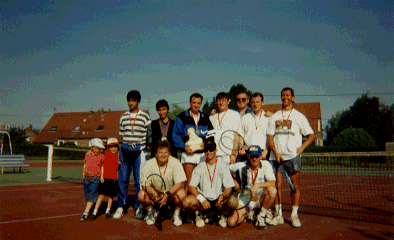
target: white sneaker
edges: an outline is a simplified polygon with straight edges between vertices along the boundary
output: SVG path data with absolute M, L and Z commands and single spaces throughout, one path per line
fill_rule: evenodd
M 254 222 L 255 220 L 255 213 L 253 209 L 252 211 L 251 211 L 247 214 L 246 221 L 249 222 Z
M 292 216 L 291 218 L 291 222 L 293 227 L 297 228 L 301 227 L 301 223 L 298 217 L 299 216 Z
M 144 219 L 144 210 L 143 208 L 139 208 L 135 211 L 136 219 L 140 220 Z
M 255 225 L 257 229 L 261 230 L 265 230 L 267 226 L 266 227 L 265 220 L 265 219 L 259 215 L 258 215 L 256 219 L 256 221 Z
M 181 226 L 182 224 L 182 220 L 180 216 L 180 212 L 175 212 L 173 216 L 173 225 L 176 226 Z
M 148 211 L 147 215 L 145 219 L 147 225 L 154 225 L 155 223 L 155 211 L 153 207 L 150 207 L 146 210 Z
M 284 224 L 284 220 L 283 216 L 277 215 L 275 215 L 271 221 L 266 223 L 269 225 L 273 225 L 274 226 L 280 224 Z
M 124 212 L 123 207 L 119 207 L 116 211 L 114 215 L 113 214 L 113 219 L 120 219 L 123 215 L 123 210 Z
M 271 221 L 272 221 L 273 217 L 273 214 L 270 212 L 269 211 L 266 215 L 265 219 L 265 223 L 267 223 Z
M 218 225 L 219 223 L 219 227 L 226 228 L 227 226 L 227 217 L 222 214 L 221 216 Z
M 196 214 L 195 221 L 195 225 L 200 228 L 204 227 L 205 225 L 205 224 L 204 220 L 203 220 L 200 212 L 199 212 L 197 213 Z

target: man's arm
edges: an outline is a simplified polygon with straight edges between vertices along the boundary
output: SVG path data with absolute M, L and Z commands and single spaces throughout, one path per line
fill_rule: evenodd
M 269 134 L 267 134 L 267 140 L 269 149 L 272 150 L 272 151 L 274 154 L 277 162 L 280 163 L 281 159 L 282 161 L 284 160 L 282 156 L 277 152 L 274 141 L 274 136 Z
M 315 135 L 313 134 L 309 134 L 307 140 L 298 148 L 297 149 L 297 155 L 299 155 L 303 152 L 305 148 L 311 144 L 315 139 Z

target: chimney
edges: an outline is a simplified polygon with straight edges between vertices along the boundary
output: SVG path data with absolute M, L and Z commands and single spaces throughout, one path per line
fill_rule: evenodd
M 92 117 L 94 113 L 92 110 L 92 107 L 89 113 L 89 116 L 87 117 Z

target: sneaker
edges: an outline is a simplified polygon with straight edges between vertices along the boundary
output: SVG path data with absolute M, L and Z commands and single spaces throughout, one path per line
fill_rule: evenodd
M 255 213 L 253 210 L 249 212 L 246 218 L 246 221 L 250 223 L 256 222 L 255 221 Z
M 88 215 L 83 214 L 80 219 L 81 222 L 85 222 L 84 221 L 88 220 Z
M 280 224 L 284 224 L 284 220 L 283 216 L 277 215 L 275 216 L 274 216 L 270 222 L 267 222 L 268 225 L 272 225 L 274 226 Z
M 119 207 L 116 211 L 114 215 L 113 216 L 114 219 L 120 219 L 123 215 L 123 210 L 124 212 L 123 207 Z
M 112 217 L 110 213 L 106 213 L 106 219 L 111 219 Z
M 273 214 L 270 212 L 269 211 L 266 215 L 265 219 L 265 223 L 267 223 L 271 221 L 272 221 L 273 217 Z
M 182 224 L 182 220 L 180 216 L 180 215 L 179 211 L 177 214 L 176 211 L 173 215 L 172 220 L 173 218 L 173 225 L 176 226 L 181 226 Z
M 140 220 L 144 219 L 144 210 L 143 208 L 139 208 L 135 211 L 136 219 Z
M 226 228 L 227 226 L 227 217 L 222 214 L 221 216 L 218 225 L 219 223 L 219 227 Z
M 154 211 L 153 207 L 150 207 L 147 209 L 148 211 L 146 215 L 145 221 L 147 225 L 154 225 L 155 223 L 155 209 Z
M 299 216 L 292 216 L 291 219 L 291 223 L 293 227 L 297 228 L 301 227 L 301 223 L 298 217 Z
M 202 218 L 201 213 L 197 213 L 195 219 L 195 225 L 200 228 L 204 227 L 205 225 L 205 223 L 203 219 Z
M 267 226 L 266 227 L 265 220 L 263 217 L 259 216 L 257 216 L 255 224 L 256 228 L 260 230 L 265 230 Z
M 98 216 L 95 214 L 91 214 L 89 217 L 89 221 L 91 221 L 95 220 Z

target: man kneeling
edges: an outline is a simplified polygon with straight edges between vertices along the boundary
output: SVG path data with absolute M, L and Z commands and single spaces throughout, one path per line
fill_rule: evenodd
M 152 190 L 150 182 L 145 180 L 152 174 L 159 174 L 164 180 L 166 188 L 164 193 L 158 196 L 158 203 L 163 207 L 167 206 L 168 201 L 175 203 L 175 210 L 173 216 L 173 223 L 176 227 L 182 225 L 182 221 L 180 216 L 180 212 L 182 207 L 182 201 L 185 197 L 186 193 L 181 184 L 186 181 L 186 176 L 180 161 L 170 155 L 170 145 L 168 141 L 158 141 L 155 148 L 156 150 L 156 157 L 148 160 L 142 170 L 141 177 L 141 181 L 142 191 L 139 192 L 138 197 L 139 200 L 142 205 L 147 208 L 148 213 L 145 220 L 148 225 L 152 225 L 155 223 L 157 215 L 153 207 L 154 203 L 147 194 L 148 190 Z
M 235 178 L 236 189 L 240 187 L 251 189 L 253 195 L 252 200 L 247 207 L 238 210 L 234 210 L 230 217 L 228 219 L 228 227 L 234 227 L 243 222 L 245 218 L 253 222 L 258 229 L 263 230 L 266 228 L 265 222 L 272 218 L 272 214 L 268 212 L 274 201 L 277 192 L 275 186 L 275 176 L 269 162 L 261 160 L 262 149 L 256 145 L 250 147 L 247 154 L 248 160 L 247 162 L 241 162 L 230 165 L 230 170 Z M 255 208 L 258 208 L 261 207 L 261 212 L 257 215 L 257 219 L 254 215 Z
M 204 153 L 206 160 L 197 165 L 193 172 L 189 186 L 190 195 L 185 198 L 182 203 L 185 210 L 194 212 L 196 214 L 195 223 L 197 227 L 204 227 L 205 223 L 200 211 L 209 211 L 216 210 L 222 212 L 219 222 L 220 227 L 227 227 L 227 219 L 226 215 L 223 211 L 225 206 L 225 197 L 230 195 L 231 191 L 234 186 L 234 183 L 229 169 L 227 165 L 221 161 L 217 160 L 216 155 L 217 149 L 213 137 L 206 139 L 204 143 Z

